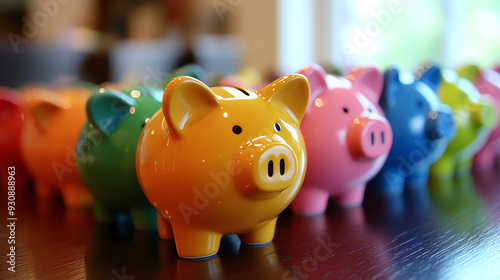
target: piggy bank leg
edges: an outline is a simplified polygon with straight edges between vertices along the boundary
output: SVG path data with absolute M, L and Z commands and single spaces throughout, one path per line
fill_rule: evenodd
M 459 177 L 465 177 L 470 175 L 471 174 L 472 166 L 472 159 L 468 159 L 458 164 L 456 168 L 456 176 Z
M 405 182 L 404 171 L 397 168 L 383 168 L 368 184 L 367 192 L 371 194 L 384 195 L 401 195 L 404 190 Z
M 172 239 L 174 238 L 172 230 L 172 228 L 168 219 L 169 218 L 164 217 L 161 213 L 157 212 L 156 214 L 157 220 L 157 225 L 158 229 L 159 237 L 163 239 Z
M 433 180 L 447 181 L 452 179 L 454 174 L 455 168 L 455 163 L 453 157 L 447 155 L 443 155 L 440 159 L 435 162 L 430 168 L 430 179 Z
M 329 196 L 327 192 L 320 189 L 309 186 L 305 188 L 303 187 L 292 202 L 291 207 L 292 211 L 297 214 L 301 215 L 310 216 L 323 214 L 326 210 L 328 202 Z
M 362 185 L 351 187 L 348 190 L 341 194 L 335 197 L 334 200 L 339 206 L 346 208 L 358 207 L 362 204 L 366 187 L 366 184 L 362 184 Z
M 173 232 L 178 255 L 184 258 L 198 258 L 207 257 L 216 254 L 219 250 L 222 234 L 209 230 L 198 228 L 194 228 L 187 225 L 179 224 L 172 224 Z
M 70 208 L 82 208 L 90 206 L 92 204 L 93 200 L 92 194 L 81 184 L 75 183 L 67 183 L 61 186 L 61 192 L 65 205 Z
M 29 185 L 29 176 L 24 170 L 20 171 L 15 170 L 17 171 L 16 174 L 17 175 L 16 180 L 16 185 L 19 186 L 25 190 L 27 190 Z
M 429 169 L 425 167 L 420 167 L 422 168 L 415 168 L 414 172 L 413 172 L 409 175 L 407 179 L 407 183 L 408 187 L 413 189 L 426 187 L 428 183 L 429 175 Z
M 239 234 L 239 236 L 242 242 L 249 245 L 258 245 L 267 243 L 272 241 L 275 231 L 277 221 L 277 217 L 269 221 L 264 222 L 260 224 L 253 230 L 245 233 Z
M 99 201 L 95 201 L 93 205 L 93 209 L 94 217 L 98 223 L 111 223 L 115 222 L 116 212 L 110 210 L 106 207 L 100 202 Z
M 139 207 L 131 208 L 130 213 L 134 227 L 137 229 L 145 230 L 156 229 L 157 227 L 157 219 L 156 214 L 157 212 L 155 208 L 148 204 L 149 205 Z
M 56 188 L 39 180 L 36 180 L 34 184 L 34 188 L 37 198 L 44 200 L 52 199 L 57 196 L 58 193 Z

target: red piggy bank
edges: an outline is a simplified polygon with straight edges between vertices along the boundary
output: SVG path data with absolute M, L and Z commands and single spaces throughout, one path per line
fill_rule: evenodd
M 28 176 L 21 156 L 20 143 L 21 132 L 24 125 L 24 116 L 22 108 L 22 94 L 16 90 L 4 87 L 0 87 L 0 160 L 0 165 L 2 185 L 8 185 L 7 174 L 7 168 L 11 167 L 14 172 L 13 181 L 16 188 L 22 187 L 26 184 Z

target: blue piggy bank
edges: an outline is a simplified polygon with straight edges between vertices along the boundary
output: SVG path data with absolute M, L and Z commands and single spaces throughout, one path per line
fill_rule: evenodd
M 377 176 L 368 183 L 367 192 L 388 195 L 400 195 L 406 187 L 422 187 L 427 185 L 429 177 L 429 168 L 435 161 L 439 159 L 446 149 L 449 142 L 455 137 L 456 129 L 450 107 L 442 103 L 437 94 L 437 89 L 441 81 L 441 76 L 438 68 L 425 72 L 419 80 L 415 80 L 414 75 L 410 73 L 399 73 L 396 68 L 391 68 L 384 73 L 384 89 L 380 100 L 380 104 L 393 130 L 393 144 L 385 164 Z

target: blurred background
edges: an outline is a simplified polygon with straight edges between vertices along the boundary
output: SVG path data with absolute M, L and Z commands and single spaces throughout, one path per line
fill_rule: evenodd
M 500 64 L 500 2 L 493 0 L 310 0 L 182 0 L 1 0 L 0 5 L 0 56 L 1 68 L 0 85 L 16 87 L 32 82 L 55 83 L 61 80 L 76 78 L 95 83 L 110 82 L 129 84 L 137 83 L 154 84 L 161 82 L 172 70 L 187 63 L 198 63 L 213 76 L 229 75 L 245 67 L 255 68 L 266 77 L 292 73 L 308 63 L 315 62 L 322 64 L 326 69 L 336 69 L 343 72 L 360 65 L 373 64 L 383 69 L 392 64 L 398 64 L 402 69 L 414 71 L 421 65 L 432 62 L 451 67 L 472 63 L 484 67 L 492 68 Z

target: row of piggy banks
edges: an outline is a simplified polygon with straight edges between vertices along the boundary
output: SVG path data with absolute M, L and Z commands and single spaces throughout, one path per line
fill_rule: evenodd
M 327 74 L 319 65 L 309 65 L 292 75 L 284 76 L 256 91 L 236 86 L 209 87 L 203 82 L 204 74 L 197 66 L 186 66 L 173 73 L 166 82 L 156 87 L 137 86 L 129 88 L 103 87 L 94 92 L 83 89 L 62 89 L 55 91 L 36 89 L 25 90 L 23 98 L 7 89 L 1 89 L 2 135 L 2 165 L 15 165 L 19 175 L 25 171 L 32 175 L 37 196 L 45 199 L 60 193 L 67 207 L 82 207 L 92 203 L 96 221 L 112 222 L 120 211 L 129 213 L 136 229 L 158 228 L 161 238 L 174 238 L 179 256 L 187 258 L 205 257 L 217 253 L 222 235 L 237 233 L 245 244 L 264 244 L 272 241 L 278 215 L 291 204 L 292 212 L 302 215 L 317 215 L 324 212 L 330 198 L 343 207 L 361 206 L 365 192 L 387 195 L 401 194 L 405 189 L 426 187 L 429 180 L 446 180 L 469 173 L 473 164 L 482 169 L 491 167 L 499 151 L 498 106 L 500 102 L 500 74 L 492 70 L 479 71 L 477 67 L 465 67 L 457 72 L 431 67 L 420 77 L 391 68 L 383 74 L 375 68 L 360 68 L 343 77 Z

